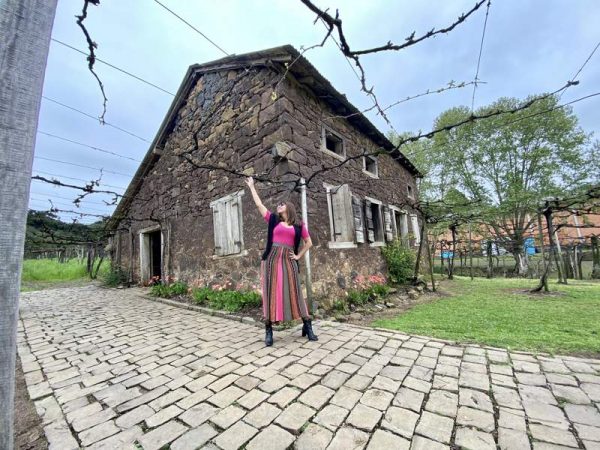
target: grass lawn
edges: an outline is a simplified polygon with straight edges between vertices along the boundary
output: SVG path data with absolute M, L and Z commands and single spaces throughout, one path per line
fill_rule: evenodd
M 44 289 L 50 287 L 57 287 L 67 285 L 73 285 L 82 284 L 90 280 L 86 272 L 86 264 L 79 264 L 76 259 L 69 260 L 68 262 L 60 263 L 56 260 L 50 259 L 34 259 L 23 261 L 23 265 L 21 285 L 21 292 Z M 105 260 L 99 270 L 99 278 L 109 270 L 109 262 Z
M 473 342 L 517 350 L 531 350 L 562 354 L 571 353 L 600 357 L 600 283 L 587 281 L 571 281 L 565 286 L 550 282 L 551 295 L 528 294 L 523 291 L 536 285 L 536 281 L 519 279 L 492 279 L 476 278 L 472 281 L 465 277 L 455 277 L 455 281 L 445 281 L 441 288 L 450 295 L 415 307 L 396 318 L 374 321 L 373 326 L 399 330 L 408 333 L 466 342 Z

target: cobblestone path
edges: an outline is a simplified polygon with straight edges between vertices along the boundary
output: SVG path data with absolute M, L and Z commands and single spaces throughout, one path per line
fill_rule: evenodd
M 51 450 L 140 448 L 151 450 L 169 445 L 172 450 L 204 448 L 261 450 L 278 449 L 445 449 L 449 448 L 490 449 L 536 449 L 575 448 L 600 449 L 600 361 L 509 352 L 502 349 L 457 345 L 443 341 L 328 322 L 316 323 L 319 342 L 309 342 L 295 329 L 275 333 L 275 346 L 264 348 L 263 331 L 251 325 L 141 299 L 139 289 L 111 290 L 88 286 L 79 288 L 49 290 L 22 294 L 19 348 L 29 392 L 43 421 Z

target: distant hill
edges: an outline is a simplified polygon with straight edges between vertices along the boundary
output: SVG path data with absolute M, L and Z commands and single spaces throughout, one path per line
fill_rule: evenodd
M 27 225 L 25 245 L 25 258 L 34 258 L 39 256 L 64 257 L 72 257 L 83 254 L 88 246 L 95 244 L 104 248 L 107 242 L 107 236 L 104 230 L 106 221 L 99 221 L 92 224 L 70 223 L 61 221 L 56 214 L 46 211 L 28 210 Z

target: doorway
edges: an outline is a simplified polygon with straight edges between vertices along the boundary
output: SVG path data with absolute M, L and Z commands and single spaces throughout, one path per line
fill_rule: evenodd
M 140 243 L 140 280 L 142 283 L 146 283 L 153 277 L 162 277 L 162 264 L 163 242 L 161 227 L 153 227 L 139 231 Z

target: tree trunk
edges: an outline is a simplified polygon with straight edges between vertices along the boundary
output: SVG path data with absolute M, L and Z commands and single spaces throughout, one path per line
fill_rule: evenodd
M 591 236 L 592 258 L 592 268 L 591 279 L 600 279 L 600 240 L 598 236 Z
M 36 134 L 47 56 L 57 0 L 0 0 L 0 262 L 0 352 L 0 449 L 12 449 L 14 444 L 14 391 L 19 291 L 21 275 L 28 201 Z
M 540 285 L 543 286 L 545 292 L 549 291 L 547 279 L 548 274 L 549 270 L 550 262 L 546 260 L 544 245 L 542 226 L 541 214 L 538 212 L 538 231 L 540 242 L 543 265 L 542 275 L 540 279 Z
M 493 245 L 492 241 L 488 240 L 486 243 L 487 263 L 488 261 L 487 268 L 487 278 L 493 278 L 493 258 L 492 251 Z
M 454 269 L 454 265 L 456 250 L 456 226 L 452 225 L 450 228 L 452 236 L 452 254 L 448 263 L 448 277 L 451 281 L 453 279 Z
M 469 223 L 469 255 L 470 261 L 469 265 L 470 271 L 470 277 L 472 281 L 473 279 L 473 257 L 472 240 L 472 236 L 471 223 Z
M 423 233 L 422 235 L 426 240 L 425 244 L 427 249 L 427 255 L 430 267 L 429 270 L 432 287 L 433 292 L 436 292 L 436 288 L 434 276 L 433 258 L 432 257 L 431 246 L 429 242 L 429 236 L 427 232 L 427 229 L 425 221 L 423 221 Z
M 545 208 L 544 214 L 547 224 L 547 231 L 549 236 L 549 240 L 551 244 L 551 251 L 554 258 L 558 273 L 558 282 L 562 284 L 566 284 L 566 280 L 564 277 L 560 257 L 557 251 L 556 232 L 555 234 L 552 218 L 552 208 Z
M 423 217 L 423 221 L 421 227 L 421 237 L 417 254 L 414 272 L 414 277 L 413 282 L 414 280 L 415 284 L 418 279 L 419 273 L 420 263 L 422 252 L 422 248 L 424 244 L 423 234 L 425 229 L 425 220 Z

